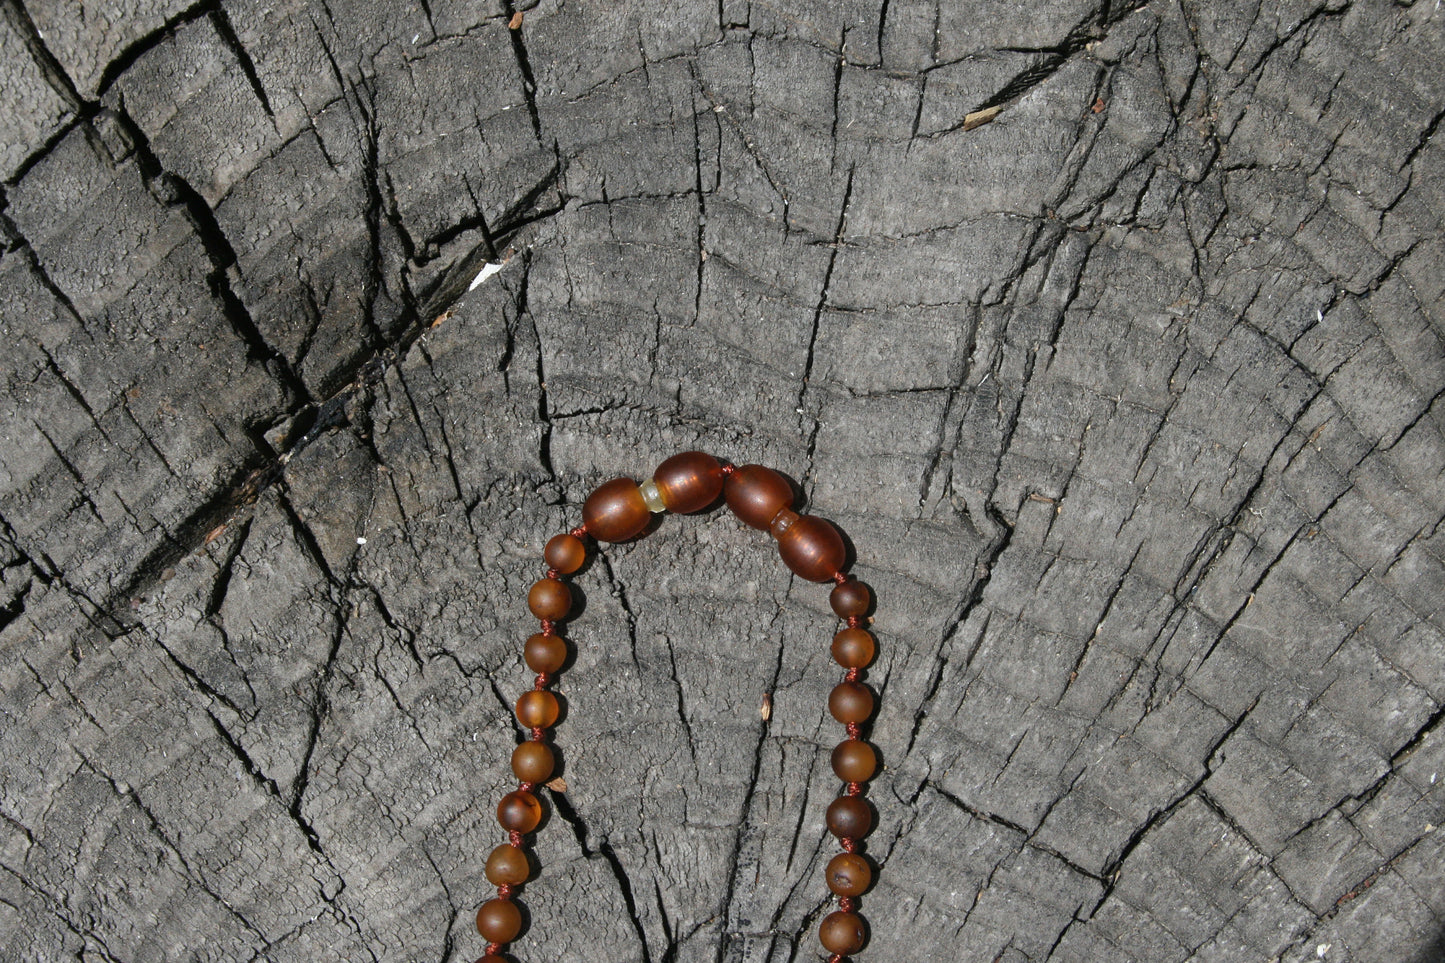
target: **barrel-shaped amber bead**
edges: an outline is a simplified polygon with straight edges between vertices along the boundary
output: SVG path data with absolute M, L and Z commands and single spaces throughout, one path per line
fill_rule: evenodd
M 775 516 L 769 526 L 769 531 L 775 540 L 780 540 L 784 534 L 801 516 L 789 508 L 782 508 Z
M 717 499 L 723 488 L 724 477 L 720 463 L 712 456 L 700 451 L 689 451 L 672 456 L 659 465 L 652 478 L 667 510 L 674 513 L 688 513 L 703 509 Z
M 840 534 L 827 520 L 815 516 L 803 515 L 777 537 L 778 549 L 785 564 L 796 574 L 811 581 L 822 582 L 831 580 L 844 564 L 846 559 L 845 547 Z
M 735 470 L 724 482 L 724 496 L 729 507 L 740 520 L 753 528 L 767 529 L 779 511 L 790 508 L 794 500 L 793 490 L 786 478 L 771 469 L 758 465 L 745 465 Z
M 584 526 L 595 539 L 608 542 L 620 542 L 634 537 L 646 527 L 652 515 L 636 482 L 629 478 L 618 478 L 601 485 L 588 496 L 583 507 Z

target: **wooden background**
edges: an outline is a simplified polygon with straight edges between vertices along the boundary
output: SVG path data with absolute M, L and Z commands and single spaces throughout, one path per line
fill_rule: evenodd
M 878 808 L 868 961 L 1434 961 L 1442 958 L 1445 795 L 1445 400 L 1445 14 L 1436 0 L 1062 0 L 1058 2 L 447 0 L 0 0 L 0 902 L 4 960 L 467 961 L 481 953 L 472 922 L 514 732 L 509 705 L 530 680 L 518 657 L 542 541 L 576 522 L 591 487 L 690 447 L 783 469 L 856 546 L 856 572 L 878 591 Z M 675 518 L 588 568 L 564 693 L 565 794 L 551 794 L 519 962 L 818 960 L 830 746 L 827 590 L 788 578 L 767 539 L 724 514 Z M 488 260 L 505 266 L 470 294 L 466 285 Z

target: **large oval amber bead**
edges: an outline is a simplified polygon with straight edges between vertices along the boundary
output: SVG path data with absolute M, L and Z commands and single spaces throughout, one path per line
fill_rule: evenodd
M 831 580 L 845 563 L 846 551 L 840 534 L 829 522 L 815 516 L 803 515 L 777 537 L 779 552 L 785 564 L 796 574 L 811 581 L 824 582 Z
M 600 541 L 615 542 L 625 541 L 639 534 L 651 520 L 652 515 L 636 482 L 626 477 L 612 480 L 600 486 L 589 495 L 583 505 L 583 518 L 587 532 Z
M 794 496 L 790 483 L 776 471 L 760 465 L 745 465 L 735 470 L 724 482 L 724 495 L 728 506 L 741 521 L 754 528 L 767 529 L 780 510 L 792 507 Z
M 717 499 L 723 488 L 723 476 L 721 464 L 712 456 L 700 451 L 689 451 L 672 456 L 659 465 L 652 479 L 667 510 L 674 513 L 687 513 L 701 510 Z

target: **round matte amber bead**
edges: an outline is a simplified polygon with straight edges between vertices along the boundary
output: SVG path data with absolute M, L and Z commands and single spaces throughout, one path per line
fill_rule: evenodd
M 487 858 L 485 866 L 485 877 L 495 885 L 519 885 L 529 878 L 531 870 L 525 853 L 517 847 L 507 844 L 503 844 L 496 847 Z M 831 863 L 829 869 L 831 875 Z
M 586 557 L 586 548 L 582 540 L 569 533 L 564 533 L 555 536 L 549 540 L 544 548 L 543 556 L 548 566 L 556 570 L 561 574 L 570 574 L 575 572 L 584 564 Z
M 556 579 L 543 579 L 536 582 L 529 591 L 528 604 L 533 614 L 542 620 L 557 621 L 565 618 L 570 611 L 572 599 L 569 587 Z
M 855 579 L 851 579 L 837 585 L 830 594 L 830 604 L 834 612 L 841 618 L 852 616 L 861 616 L 867 612 L 872 600 L 871 591 L 867 585 Z
M 865 859 L 855 854 L 846 852 L 833 856 L 824 872 L 829 890 L 840 896 L 857 896 L 864 892 L 871 883 L 871 868 Z
M 520 911 L 512 900 L 498 898 L 486 901 L 477 912 L 476 925 L 479 933 L 489 942 L 507 943 L 514 939 L 520 931 L 522 923 Z
M 864 741 L 856 739 L 848 739 L 839 743 L 834 749 L 831 759 L 835 774 L 845 782 L 864 782 L 872 778 L 876 771 L 877 757 L 873 747 Z
M 778 536 L 777 543 L 783 561 L 797 575 L 810 581 L 823 582 L 831 580 L 845 563 L 846 553 L 843 541 L 837 530 L 827 520 L 805 514 Z
M 540 822 L 542 815 L 542 806 L 533 794 L 524 790 L 517 790 L 505 795 L 499 803 L 497 814 L 499 824 L 506 830 L 527 833 L 532 831 Z
M 862 723 L 872 714 L 874 707 L 874 697 L 870 687 L 858 682 L 844 682 L 834 687 L 829 698 L 829 711 L 838 722 L 845 723 Z
M 659 465 L 652 479 L 656 485 L 666 508 L 673 513 L 688 513 L 703 509 L 717 499 L 723 488 L 723 475 L 721 465 L 713 456 L 697 451 L 689 451 L 672 456 Z
M 647 526 L 652 517 L 637 483 L 632 478 L 616 478 L 600 486 L 589 495 L 583 506 L 584 525 L 589 533 L 599 541 L 618 542 L 632 538 Z
M 861 628 L 846 628 L 836 633 L 831 648 L 831 653 L 836 662 L 846 668 L 865 668 L 873 660 L 876 649 L 875 642 L 871 634 Z
M 868 834 L 872 824 L 872 811 L 867 802 L 861 798 L 853 796 L 841 796 L 829 804 L 826 814 L 827 829 L 841 839 L 860 839 Z
M 524 658 L 529 668 L 538 673 L 554 673 L 560 670 L 567 657 L 566 643 L 559 636 L 542 634 L 534 634 L 526 641 L 524 649 Z
M 828 914 L 820 926 L 819 937 L 825 949 L 834 954 L 847 954 L 856 953 L 864 945 L 866 934 L 863 921 L 857 914 L 839 911 Z
M 792 507 L 794 496 L 790 483 L 779 473 L 760 465 L 745 465 L 735 470 L 724 482 L 724 495 L 728 506 L 741 521 L 754 528 L 767 529 L 780 510 Z
M 551 748 L 544 743 L 536 740 L 530 740 L 522 743 L 514 749 L 511 759 L 511 765 L 514 773 L 522 782 L 539 783 L 546 781 L 554 771 L 555 761 Z
M 547 728 L 555 723 L 561 711 L 557 698 L 553 693 L 543 690 L 530 690 L 522 695 L 516 702 L 516 716 L 525 728 Z

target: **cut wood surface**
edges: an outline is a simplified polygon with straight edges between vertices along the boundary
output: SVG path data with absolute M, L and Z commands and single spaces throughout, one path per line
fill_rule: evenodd
M 520 655 L 543 542 L 578 523 L 587 492 L 687 448 L 778 468 L 851 539 L 857 575 L 876 589 L 876 810 L 866 963 L 1055 961 L 1429 963 L 1445 957 L 1445 528 L 1445 12 L 1435 0 L 600 2 L 596 0 L 0 0 L 0 957 L 7 961 L 472 961 L 484 948 L 472 925 L 517 731 L 511 703 L 532 682 Z M 789 577 L 768 537 L 721 512 L 668 518 L 636 543 L 607 547 L 580 575 L 558 744 L 566 791 L 550 790 L 515 961 L 817 961 L 833 778 L 827 589 Z

